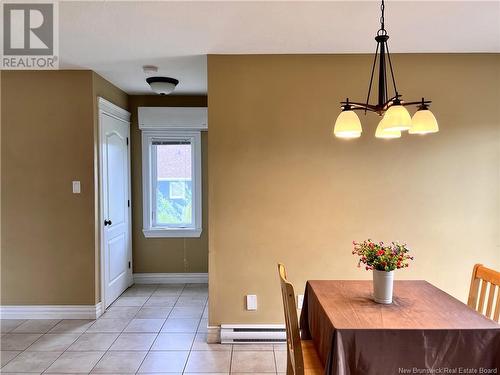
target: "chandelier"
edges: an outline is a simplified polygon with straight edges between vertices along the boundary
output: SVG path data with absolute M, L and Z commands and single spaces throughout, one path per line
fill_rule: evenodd
M 342 111 L 335 122 L 334 135 L 341 138 L 357 138 L 361 136 L 362 130 L 360 119 L 354 111 L 374 112 L 382 117 L 375 132 L 375 138 L 400 138 L 402 131 L 408 130 L 409 134 L 425 134 L 438 132 L 439 128 L 435 117 L 429 109 L 431 101 L 423 98 L 419 101 L 406 102 L 402 100 L 402 95 L 398 92 L 387 42 L 389 38 L 384 23 L 384 0 L 382 0 L 381 7 L 380 27 L 375 38 L 377 45 L 374 57 L 366 103 L 352 102 L 348 98 L 344 101 L 340 102 Z M 375 70 L 378 61 L 378 104 L 369 104 Z M 393 96 L 389 97 L 389 90 L 387 68 L 389 68 L 393 89 Z M 411 117 L 405 106 L 417 105 L 417 112 Z

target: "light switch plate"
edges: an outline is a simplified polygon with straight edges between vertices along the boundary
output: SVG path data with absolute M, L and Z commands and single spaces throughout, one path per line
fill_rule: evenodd
M 81 186 L 80 181 L 72 181 L 72 192 L 75 194 L 80 194 L 81 192 Z
M 252 311 L 258 310 L 257 309 L 257 296 L 255 295 L 248 295 L 246 296 L 247 310 Z
M 297 307 L 298 309 L 302 309 L 304 297 L 304 295 L 300 295 L 300 293 L 297 297 Z

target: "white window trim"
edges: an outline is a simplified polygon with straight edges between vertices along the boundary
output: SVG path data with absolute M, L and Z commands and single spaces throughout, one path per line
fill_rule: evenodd
M 173 237 L 200 237 L 202 230 L 202 182 L 201 159 L 201 131 L 191 131 L 169 130 L 142 130 L 142 155 L 143 197 L 143 232 L 146 237 L 150 238 Z M 187 228 L 171 227 L 153 227 L 153 204 L 154 193 L 151 184 L 154 171 L 152 171 L 151 148 L 153 139 L 184 140 L 188 138 L 191 140 L 192 148 L 192 168 L 193 208 L 194 227 Z

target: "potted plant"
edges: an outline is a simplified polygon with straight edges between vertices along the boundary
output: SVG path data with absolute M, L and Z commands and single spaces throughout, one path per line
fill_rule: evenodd
M 410 251 L 405 243 L 393 242 L 390 245 L 386 245 L 382 242 L 376 243 L 369 239 L 362 242 L 353 241 L 354 248 L 351 254 L 359 256 L 358 267 L 364 264 L 366 270 L 373 270 L 374 301 L 378 303 L 387 304 L 392 303 L 394 270 L 409 267 L 409 261 L 414 259 L 409 254 Z

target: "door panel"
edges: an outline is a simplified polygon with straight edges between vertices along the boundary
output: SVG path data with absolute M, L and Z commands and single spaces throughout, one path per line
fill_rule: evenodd
M 108 198 L 108 216 L 113 218 L 113 224 L 117 225 L 125 222 L 126 208 L 124 204 L 126 200 L 126 190 L 128 190 L 127 171 L 127 153 L 126 136 L 115 132 L 106 135 L 106 148 L 108 167 L 108 173 L 107 177 L 108 181 L 106 194 Z
M 105 309 L 131 284 L 132 278 L 131 269 L 129 265 L 131 261 L 130 220 L 130 208 L 128 207 L 130 179 L 129 164 L 130 157 L 127 139 L 129 135 L 129 124 L 105 113 L 101 112 L 100 117 L 101 184 L 103 239 L 103 289 L 103 300 Z
M 116 282 L 120 282 L 119 278 L 126 274 L 128 267 L 127 247 L 125 235 L 123 232 L 116 237 L 108 241 L 108 245 L 107 249 L 109 258 L 108 267 L 109 265 L 109 286 Z

